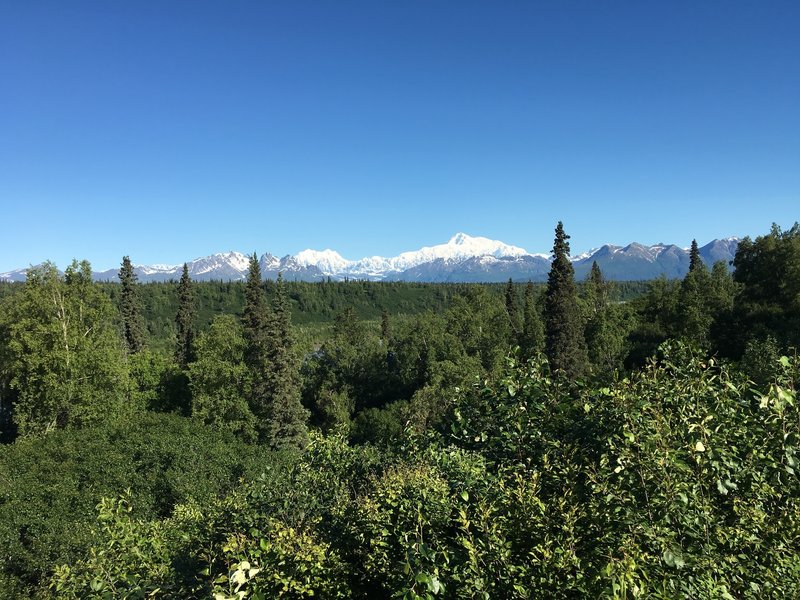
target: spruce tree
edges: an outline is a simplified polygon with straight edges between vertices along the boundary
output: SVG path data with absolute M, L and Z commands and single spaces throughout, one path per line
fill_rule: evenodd
M 525 288 L 523 323 L 523 329 L 521 337 L 520 344 L 524 357 L 529 358 L 534 356 L 543 350 L 544 342 L 544 332 L 541 317 L 536 302 L 533 283 L 529 281 Z
M 308 441 L 306 425 L 308 418 L 308 411 L 301 405 L 301 391 L 298 365 L 295 354 L 291 325 L 291 316 L 289 303 L 282 276 L 279 272 L 267 333 L 267 359 L 265 378 L 268 395 L 268 415 L 264 430 L 266 443 L 274 449 L 303 449 Z
M 193 290 L 187 264 L 184 262 L 182 274 L 179 284 L 179 308 L 176 316 L 177 338 L 176 359 L 181 368 L 185 369 L 194 359 L 194 340 L 195 334 L 194 325 L 195 311 Z
M 689 268 L 689 272 L 694 272 L 698 267 L 703 266 L 702 261 L 700 257 L 698 245 L 695 238 L 693 239 L 691 244 L 689 257 L 690 261 Z
M 599 266 L 594 260 L 589 274 L 587 277 L 585 298 L 589 312 L 589 318 L 592 318 L 602 312 L 607 306 L 610 287 L 606 281 Z
M 381 315 L 381 340 L 384 345 L 388 345 L 391 339 L 391 327 L 390 318 L 388 312 L 383 308 Z
M 587 351 L 583 331 L 583 325 L 578 300 L 577 288 L 574 279 L 574 270 L 569 258 L 569 236 L 565 234 L 562 222 L 559 221 L 556 228 L 553 252 L 553 261 L 549 275 L 545 299 L 545 349 L 552 370 L 564 372 L 569 378 L 576 378 L 585 372 L 587 364 Z
M 121 267 L 118 274 L 121 284 L 120 303 L 119 307 L 123 325 L 123 331 L 127 349 L 129 354 L 136 354 L 144 348 L 144 329 L 142 324 L 140 304 L 137 291 L 137 277 L 133 269 L 129 256 L 124 256 Z
M 708 347 L 710 329 L 713 319 L 712 311 L 710 305 L 710 275 L 707 268 L 700 258 L 697 243 L 693 239 L 690 252 L 690 267 L 688 272 L 681 283 L 678 311 L 678 328 L 682 339 L 696 344 L 702 347 Z
M 505 293 L 505 307 L 508 317 L 510 325 L 512 340 L 518 344 L 521 333 L 521 329 L 515 288 L 512 279 L 509 278 Z
M 594 260 L 585 285 L 585 299 L 587 307 L 588 317 L 585 328 L 585 336 L 589 360 L 596 375 L 611 376 L 615 369 L 621 368 L 631 318 L 628 310 L 619 305 L 609 305 L 608 300 L 614 285 L 606 281 L 597 262 Z
M 245 287 L 245 302 L 242 319 L 243 335 L 245 342 L 244 360 L 249 370 L 251 383 L 250 398 L 250 408 L 257 420 L 258 429 L 264 428 L 269 418 L 269 397 L 266 378 L 268 358 L 268 333 L 269 313 L 264 291 L 262 287 L 262 276 L 259 262 L 255 252 L 250 259 Z

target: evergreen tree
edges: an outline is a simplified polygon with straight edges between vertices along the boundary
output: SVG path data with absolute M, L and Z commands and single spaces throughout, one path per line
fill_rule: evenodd
M 519 315 L 519 308 L 517 302 L 515 287 L 511 278 L 509 278 L 505 293 L 505 307 L 508 317 L 510 325 L 512 339 L 514 340 L 514 343 L 518 343 L 521 333 L 521 327 Z
M 242 319 L 243 335 L 245 342 L 244 361 L 251 375 L 250 408 L 257 420 L 257 425 L 259 429 L 266 427 L 269 417 L 269 395 L 267 381 L 268 349 L 269 345 L 268 336 L 269 313 L 264 291 L 262 287 L 262 276 L 259 262 L 255 252 L 250 259 L 245 288 L 245 302 Z
M 308 411 L 302 406 L 298 364 L 294 353 L 290 307 L 281 273 L 279 273 L 267 333 L 267 358 L 265 380 L 268 397 L 268 412 L 267 423 L 263 424 L 266 444 L 275 449 L 303 449 L 308 441 L 306 425 L 308 418 Z
M 544 344 L 544 333 L 541 316 L 538 308 L 536 302 L 533 283 L 529 281 L 525 288 L 523 323 L 523 329 L 521 337 L 520 344 L 524 357 L 529 358 L 534 356 L 543 350 Z
M 388 345 L 391 340 L 391 327 L 390 318 L 388 312 L 384 309 L 381 314 L 381 339 L 384 344 Z
M 626 339 L 634 320 L 629 310 L 619 305 L 608 305 L 612 285 L 605 280 L 597 262 L 593 261 L 592 267 L 587 279 L 584 290 L 588 316 L 585 329 L 585 336 L 589 360 L 596 373 L 609 374 L 622 367 L 622 360 L 626 349 Z
M 695 238 L 693 239 L 691 245 L 689 258 L 690 258 L 689 272 L 695 271 L 699 267 L 704 265 L 700 257 L 698 245 Z
M 707 348 L 710 329 L 713 319 L 712 311 L 710 305 L 710 276 L 707 268 L 700 258 L 696 241 L 693 239 L 690 255 L 690 268 L 681 284 L 678 311 L 678 330 L 682 339 Z
M 124 256 L 118 275 L 121 283 L 120 304 L 120 313 L 122 318 L 124 337 L 129 354 L 134 354 L 142 350 L 144 346 L 144 330 L 141 317 L 141 308 L 137 290 L 137 277 L 133 269 L 129 256 Z
M 550 366 L 555 371 L 563 371 L 569 378 L 576 378 L 585 372 L 587 364 L 587 351 L 583 331 L 583 325 L 578 300 L 577 290 L 574 279 L 574 270 L 569 258 L 569 236 L 565 234 L 562 222 L 559 221 L 556 228 L 553 252 L 553 261 L 549 275 L 545 299 L 545 347 Z
M 596 261 L 593 261 L 590 272 L 587 277 L 585 288 L 585 297 L 590 319 L 599 314 L 605 309 L 608 303 L 610 292 L 610 285 L 605 279 L 599 266 Z
M 195 311 L 193 291 L 187 264 L 184 262 L 182 275 L 179 284 L 179 309 L 176 316 L 177 338 L 176 360 L 183 370 L 194 360 L 194 340 L 195 334 L 194 325 Z

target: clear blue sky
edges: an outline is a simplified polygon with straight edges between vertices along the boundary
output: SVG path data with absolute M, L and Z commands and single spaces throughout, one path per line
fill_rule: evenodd
M 556 220 L 563 220 L 575 253 L 606 243 L 706 242 L 717 237 L 765 233 L 773 221 L 788 228 L 800 215 L 800 2 L 792 1 L 473 2 L 469 1 L 100 2 L 25 0 L 0 4 L 0 272 L 50 258 L 63 267 L 73 257 L 90 259 L 96 268 L 115 267 L 126 253 L 137 263 L 178 262 L 219 251 L 294 253 L 305 248 L 334 248 L 350 259 L 369 254 L 387 255 L 445 241 L 456 231 L 495 238 L 536 251 L 550 250 Z

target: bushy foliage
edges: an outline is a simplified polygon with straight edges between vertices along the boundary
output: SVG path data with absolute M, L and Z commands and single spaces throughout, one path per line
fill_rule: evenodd
M 145 414 L 99 427 L 58 431 L 45 436 L 20 440 L 12 445 L 0 446 L 0 548 L 0 581 L 6 597 L 14 597 L 13 589 L 23 597 L 43 583 L 57 564 L 73 562 L 97 542 L 89 527 L 95 520 L 95 506 L 104 497 L 112 498 L 130 488 L 135 517 L 167 517 L 176 505 L 194 500 L 204 502 L 235 486 L 240 477 L 257 474 L 266 452 L 243 444 L 231 436 L 175 415 Z
M 58 570 L 54 584 L 79 596 L 122 565 L 129 565 L 112 578 L 117 589 L 127 581 L 136 590 L 169 590 L 178 596 L 211 589 L 221 597 L 340 597 L 473 598 L 477 597 L 724 598 L 793 597 L 800 589 L 797 453 L 800 426 L 793 387 L 799 365 L 782 357 L 783 379 L 757 392 L 740 375 L 679 344 L 671 344 L 640 374 L 603 388 L 576 388 L 550 376 L 546 363 L 509 361 L 503 375 L 463 390 L 454 402 L 444 438 L 403 435 L 387 453 L 348 445 L 342 436 L 314 437 L 305 455 L 265 472 L 224 498 L 182 508 L 169 518 L 134 519 L 126 501 L 102 505 L 100 531 L 87 560 Z M 193 577 L 173 565 L 195 564 Z M 128 541 L 114 553 L 109 551 L 123 535 Z
M 595 535 L 602 546 L 615 549 L 604 568 L 618 590 L 624 587 L 638 595 L 649 597 L 757 598 L 793 596 L 800 588 L 797 554 L 799 492 L 795 456 L 800 428 L 793 390 L 776 384 L 763 391 L 753 393 L 743 378 L 680 345 L 663 346 L 660 362 L 652 364 L 645 372 L 601 393 L 591 408 L 609 432 L 601 458 L 589 472 L 591 484 L 591 510 L 598 524 Z
M 255 417 L 248 402 L 252 387 L 252 379 L 251 374 L 244 360 L 246 345 L 241 326 L 232 316 L 222 315 L 215 319 L 209 331 L 200 335 L 196 347 L 197 358 L 189 367 L 189 378 L 192 395 L 192 417 L 216 428 L 232 431 L 245 440 L 252 441 L 256 438 Z
M 130 406 L 125 402 L 128 385 L 122 341 L 115 323 L 115 313 L 109 300 L 92 281 L 90 264 L 73 262 L 62 277 L 51 262 L 29 270 L 28 279 L 18 294 L 10 298 L 0 314 L 0 338 L 3 342 L 0 352 L 0 375 L 14 394 L 13 418 L 20 435 L 37 434 L 59 428 L 93 424 L 129 410 Z

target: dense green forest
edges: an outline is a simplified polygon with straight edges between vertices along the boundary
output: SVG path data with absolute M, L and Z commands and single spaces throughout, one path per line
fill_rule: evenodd
M 191 282 L 185 268 L 181 281 L 141 285 L 124 256 L 118 284 L 92 282 L 90 264 L 75 262 L 61 274 L 52 263 L 31 269 L 24 284 L 0 284 L 0 573 L 2 596 L 13 598 L 458 598 L 780 598 L 800 596 L 800 415 L 795 396 L 800 368 L 795 349 L 800 343 L 800 225 L 741 241 L 733 265 L 704 266 L 693 243 L 690 269 L 684 280 L 609 283 L 596 264 L 585 281 L 576 281 L 569 258 L 569 235 L 557 224 L 552 267 L 547 284 L 445 285 L 399 283 L 263 281 L 255 256 L 245 282 Z

